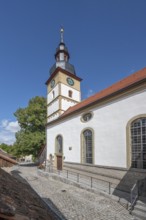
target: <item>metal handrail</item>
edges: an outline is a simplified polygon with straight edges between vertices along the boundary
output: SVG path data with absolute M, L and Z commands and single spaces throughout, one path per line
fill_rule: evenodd
M 48 166 L 50 174 L 51 172 L 56 173 L 61 176 L 63 174 L 64 174 L 66 178 L 76 182 L 79 183 L 80 183 L 94 189 L 99 189 L 105 192 L 105 190 L 108 194 L 112 194 L 112 189 L 115 189 L 114 185 L 115 185 L 114 183 L 104 180 L 100 178 L 98 178 L 88 175 L 77 172 L 75 172 L 71 170 L 66 169 L 60 170 L 56 170 L 58 169 L 51 164 Z M 129 208 L 128 208 L 130 212 L 133 210 L 134 206 L 135 205 L 138 198 L 141 194 L 140 192 L 143 191 L 141 188 L 145 188 L 145 193 L 146 191 L 146 178 L 142 180 L 139 180 L 135 183 L 130 191 L 130 204 Z M 142 187 L 141 186 L 141 182 L 143 182 L 144 180 L 144 187 L 142 183 Z M 74 178 L 70 176 L 74 174 Z M 88 184 L 87 181 L 87 177 L 88 179 Z M 106 184 L 103 184 L 104 183 Z M 102 187 L 99 187 L 100 186 Z
M 143 191 L 145 191 L 146 193 L 146 178 L 143 179 L 139 180 L 137 180 L 137 181 L 134 185 L 131 190 L 131 199 L 130 203 L 131 201 L 130 211 L 132 211 L 136 203 L 136 200 L 137 202 L 139 196 L 141 196 Z
M 82 184 L 90 187 L 91 188 L 95 188 L 100 189 L 100 190 L 108 192 L 108 194 L 111 194 L 112 190 L 112 185 L 114 184 L 110 182 L 105 180 L 88 175 L 83 174 L 76 172 L 68 170 L 69 169 L 58 170 L 53 166 L 49 166 L 49 172 L 56 173 L 61 176 L 63 174 L 64 174 L 66 178 Z M 74 175 L 74 179 L 72 176 L 70 175 Z M 96 184 L 96 187 L 95 186 Z
M 130 197 L 130 201 L 131 199 L 130 204 L 131 202 L 130 208 L 131 212 L 133 210 L 134 206 L 135 205 L 139 195 L 138 190 L 138 180 L 134 185 L 131 190 Z

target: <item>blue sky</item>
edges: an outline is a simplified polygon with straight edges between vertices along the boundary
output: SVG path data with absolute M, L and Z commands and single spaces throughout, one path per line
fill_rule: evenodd
M 105 88 L 136 71 L 146 66 L 146 0 L 12 0 L 0 0 L 0 143 L 13 143 L 15 133 L 18 129 L 18 124 L 13 114 L 19 107 L 26 107 L 30 98 L 37 96 L 46 96 L 46 88 L 45 83 L 49 76 L 49 69 L 54 63 L 54 56 L 55 50 L 60 41 L 60 26 L 63 25 L 64 29 L 64 39 L 70 53 L 71 58 L 70 61 L 75 67 L 77 75 L 83 79 L 81 87 L 83 99 Z

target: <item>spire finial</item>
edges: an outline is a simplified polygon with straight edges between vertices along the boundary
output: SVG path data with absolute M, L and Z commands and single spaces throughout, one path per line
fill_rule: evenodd
M 64 40 L 63 37 L 64 30 L 62 26 L 60 30 L 61 38 L 61 42 L 62 44 Z

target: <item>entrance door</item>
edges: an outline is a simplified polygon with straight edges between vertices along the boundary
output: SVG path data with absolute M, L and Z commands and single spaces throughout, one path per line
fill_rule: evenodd
M 57 156 L 57 168 L 58 170 L 62 170 L 62 156 Z

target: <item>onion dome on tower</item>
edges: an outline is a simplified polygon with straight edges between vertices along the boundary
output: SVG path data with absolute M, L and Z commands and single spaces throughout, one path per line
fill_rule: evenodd
M 50 74 L 51 76 L 53 72 L 54 72 L 57 67 L 59 67 L 65 70 L 74 75 L 76 75 L 75 70 L 73 65 L 69 63 L 69 60 L 70 56 L 67 48 L 64 42 L 64 35 L 63 37 L 64 30 L 65 29 L 61 28 L 60 33 L 61 36 L 60 43 L 57 48 L 56 50 L 55 57 L 56 62 L 55 63 L 51 68 L 50 70 Z

